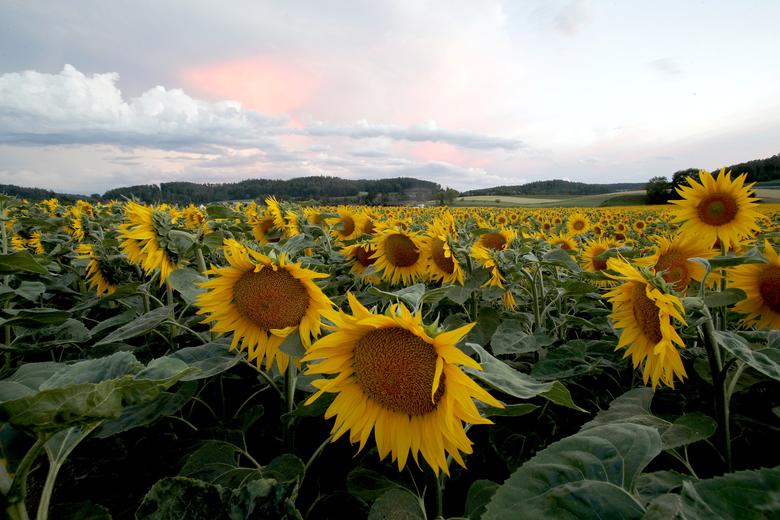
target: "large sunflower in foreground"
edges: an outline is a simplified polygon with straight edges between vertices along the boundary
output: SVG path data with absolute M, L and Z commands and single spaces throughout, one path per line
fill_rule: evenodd
M 464 467 L 461 453 L 472 454 L 472 444 L 466 435 L 463 424 L 491 424 L 490 420 L 482 417 L 473 402 L 475 398 L 494 407 L 504 407 L 462 371 L 457 365 L 480 369 L 479 364 L 455 346 L 468 332 L 474 324 L 432 336 L 423 324 L 419 315 L 413 316 L 404 305 L 393 305 L 388 315 L 372 314 L 352 294 L 348 293 L 352 315 L 341 312 L 332 317 L 334 332 L 313 343 L 303 361 L 319 361 L 308 366 L 307 373 L 335 375 L 330 379 L 314 380 L 313 385 L 319 389 L 306 403 L 311 403 L 326 392 L 337 394 L 325 414 L 325 419 L 336 417 L 332 430 L 334 441 L 349 431 L 350 442 L 360 444 L 361 451 L 373 431 L 380 459 L 390 454 L 400 470 L 404 468 L 410 453 L 417 464 L 419 452 L 434 471 L 448 473 L 447 454 Z
M 681 207 L 675 220 L 683 223 L 679 233 L 697 235 L 712 244 L 718 240 L 727 246 L 738 243 L 742 239 L 751 235 L 756 228 L 756 220 L 759 214 L 755 208 L 758 199 L 752 198 L 751 184 L 745 187 L 746 174 L 740 175 L 732 181 L 730 172 L 725 174 L 725 169 L 721 169 L 716 179 L 712 174 L 703 170 L 699 173 L 699 182 L 691 178 L 687 179 L 690 185 L 677 188 L 678 194 L 682 196 L 683 200 L 674 200 L 670 202 Z
M 119 226 L 119 237 L 122 241 L 119 246 L 127 255 L 131 263 L 139 265 L 149 275 L 159 268 L 160 274 L 160 285 L 166 282 L 171 273 L 178 268 L 178 263 L 168 251 L 163 241 L 171 227 L 171 217 L 167 212 L 130 201 L 125 205 L 125 214 L 126 222 Z
M 223 251 L 230 265 L 226 267 L 213 266 L 206 272 L 214 277 L 199 285 L 209 290 L 197 297 L 196 305 L 200 307 L 198 314 L 207 314 L 203 322 L 213 322 L 212 330 L 219 333 L 234 332 L 230 350 L 240 344 L 240 351 L 248 351 L 248 361 L 255 360 L 259 369 L 264 359 L 267 370 L 275 360 L 280 371 L 285 371 L 290 358 L 278 348 L 290 334 L 297 332 L 304 347 L 310 347 L 312 338 L 321 335 L 321 314 L 333 305 L 313 281 L 328 276 L 301 267 L 300 264 L 289 263 L 283 255 L 277 261 L 245 247 L 236 241 L 229 239 L 224 241 Z
M 685 294 L 692 280 L 701 282 L 707 270 L 702 263 L 689 259 L 694 258 L 709 258 L 715 255 L 715 251 L 711 247 L 710 243 L 697 236 L 680 234 L 672 239 L 661 236 L 651 237 L 656 244 L 655 253 L 646 258 L 635 260 L 638 265 L 649 266 L 679 293 Z
M 381 274 L 382 278 L 395 286 L 400 281 L 407 286 L 420 278 L 426 271 L 426 260 L 422 247 L 422 243 L 418 234 L 391 229 L 383 232 L 371 241 L 376 251 L 372 257 L 376 259 L 374 266 Z
M 747 325 L 755 325 L 762 329 L 780 329 L 780 258 L 770 242 L 765 240 L 764 253 L 767 259 L 767 263 L 741 265 L 733 268 L 730 274 L 731 286 L 742 290 L 747 294 L 747 298 L 737 303 L 733 311 L 747 315 L 742 321 Z
M 627 347 L 624 357 L 631 356 L 634 368 L 643 363 L 643 379 L 646 385 L 649 379 L 654 390 L 660 381 L 673 388 L 675 378 L 682 380 L 687 376 L 679 353 L 675 345 L 684 347 L 684 343 L 672 324 L 672 318 L 683 324 L 686 323 L 681 313 L 683 308 L 680 300 L 676 296 L 665 293 L 649 282 L 645 275 L 623 259 L 610 258 L 607 262 L 608 269 L 620 274 L 609 276 L 624 283 L 604 295 L 611 301 L 613 309 L 611 316 L 615 328 L 622 330 L 616 350 Z

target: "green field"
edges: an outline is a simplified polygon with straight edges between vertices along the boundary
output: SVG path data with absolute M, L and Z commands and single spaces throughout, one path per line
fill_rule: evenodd
M 645 193 L 643 189 L 633 191 L 617 192 L 605 194 L 576 196 L 571 195 L 492 196 L 486 195 L 477 196 L 459 197 L 452 206 L 457 207 L 523 207 L 527 208 L 586 207 L 645 206 Z M 765 203 L 780 204 L 780 191 L 772 188 L 759 188 L 755 190 L 755 195 Z

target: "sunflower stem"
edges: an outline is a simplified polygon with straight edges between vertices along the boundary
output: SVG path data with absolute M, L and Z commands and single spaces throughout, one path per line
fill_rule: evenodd
M 171 306 L 170 314 L 170 329 L 169 327 L 170 342 L 173 343 L 173 339 L 176 334 L 176 321 L 175 314 L 173 309 L 174 301 L 173 289 L 170 283 L 166 281 L 166 299 L 167 305 Z
M 713 318 L 708 309 L 704 307 L 706 319 L 700 328 L 700 335 L 706 351 L 710 368 L 715 396 L 716 419 L 718 424 L 718 431 L 722 454 L 728 472 L 733 471 L 731 445 L 729 403 L 727 397 L 727 391 L 725 383 L 725 377 L 719 344 L 716 337 L 716 330 L 713 322 Z
M 297 375 L 297 368 L 292 357 L 289 361 L 285 375 L 284 381 L 285 387 L 285 397 L 287 408 L 287 413 L 290 414 L 294 411 L 295 403 L 294 399 Z M 284 437 L 285 443 L 292 452 L 294 445 L 294 440 L 293 431 L 291 427 L 291 418 L 288 414 L 288 418 L 284 423 Z
M 28 520 L 29 516 L 25 504 L 27 489 L 27 479 L 32 466 L 47 440 L 48 436 L 41 435 L 27 452 L 17 468 L 10 488 L 6 496 L 7 512 L 11 518 L 23 520 Z
M 201 247 L 196 247 L 196 258 L 198 266 L 200 273 L 207 277 L 206 273 L 207 269 L 204 256 Z

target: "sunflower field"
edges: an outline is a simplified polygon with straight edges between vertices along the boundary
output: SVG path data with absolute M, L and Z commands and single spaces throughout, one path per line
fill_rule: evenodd
M 743 175 L 701 172 L 672 205 L 583 209 L 356 207 L 303 207 L 274 199 L 184 207 L 123 202 L 65 204 L 53 199 L 37 203 L 0 196 L 0 349 L 0 508 L 9 519 L 339 519 L 539 519 L 543 518 L 666 519 L 780 519 L 780 207 L 758 203 Z

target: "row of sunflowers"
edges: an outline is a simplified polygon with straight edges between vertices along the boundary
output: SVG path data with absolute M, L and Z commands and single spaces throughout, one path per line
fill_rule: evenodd
M 2 254 L 0 261 L 4 364 L 0 376 L 1 447 L 0 486 L 10 518 L 26 518 L 28 503 L 38 503 L 38 518 L 81 513 L 158 518 L 259 518 L 439 517 L 502 518 L 561 516 L 643 518 L 696 517 L 703 505 L 725 518 L 735 511 L 769 511 L 780 482 L 777 455 L 767 456 L 780 407 L 776 393 L 780 372 L 780 208 L 757 202 L 744 178 L 723 172 L 692 178 L 672 206 L 554 209 L 511 208 L 303 207 L 274 199 L 188 207 L 121 202 L 63 204 L 54 199 L 36 203 L 2 198 Z M 109 437 L 147 464 L 118 473 L 113 463 L 83 464 Z M 73 477 L 92 483 L 97 494 L 57 477 L 67 458 Z M 739 483 L 756 493 L 722 499 L 723 490 Z M 127 479 L 138 483 L 129 494 L 108 488 Z M 46 452 L 49 472 L 34 471 L 36 462 Z M 160 441 L 144 452 L 141 439 Z

